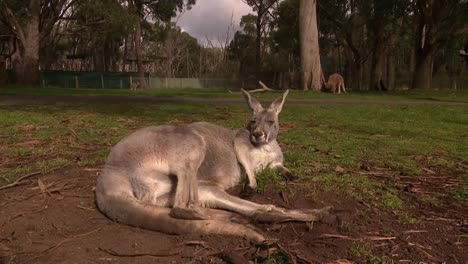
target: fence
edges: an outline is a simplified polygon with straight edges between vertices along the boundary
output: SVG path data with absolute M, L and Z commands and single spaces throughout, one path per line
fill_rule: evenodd
M 94 88 L 117 89 L 128 89 L 141 86 L 142 82 L 146 83 L 147 89 L 168 89 L 172 88 L 203 89 L 239 89 L 240 81 L 233 79 L 210 79 L 188 78 L 164 78 L 150 77 L 147 73 L 143 80 L 137 77 L 137 73 L 117 72 L 84 72 L 62 71 L 41 71 L 42 86 L 49 86 L 71 88 Z

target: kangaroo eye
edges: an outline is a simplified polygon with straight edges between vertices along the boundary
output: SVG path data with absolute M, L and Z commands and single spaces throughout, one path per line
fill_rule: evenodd
M 270 120 L 266 122 L 270 125 L 273 125 L 275 122 L 272 120 Z

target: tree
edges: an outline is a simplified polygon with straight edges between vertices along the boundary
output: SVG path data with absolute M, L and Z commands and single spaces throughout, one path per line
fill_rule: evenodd
M 249 14 L 242 17 L 240 23 L 241 31 L 237 31 L 229 45 L 228 50 L 229 58 L 239 61 L 239 73 L 245 76 L 256 75 L 258 70 L 255 58 L 250 55 L 256 52 L 256 41 L 255 43 L 256 35 L 256 16 Z
M 252 7 L 257 14 L 255 26 L 256 34 L 255 54 L 256 74 L 257 79 L 260 79 L 260 75 L 262 67 L 262 60 L 261 56 L 262 52 L 262 36 L 266 28 L 268 20 L 267 20 L 270 10 L 277 1 L 278 0 L 242 0 L 246 3 Z
M 462 0 L 436 1 L 438 0 L 415 0 L 413 6 L 415 25 L 416 29 L 415 54 L 416 63 L 413 77 L 412 88 L 417 89 L 429 89 L 431 86 L 433 63 L 434 57 L 441 48 L 451 39 L 459 35 L 468 33 L 468 1 Z
M 29 0 L 25 1 L 13 0 L 2 0 L 0 3 L 0 21 L 9 28 L 14 35 L 19 44 L 19 48 L 13 56 L 13 67 L 18 81 L 23 84 L 28 85 L 38 85 L 40 77 L 39 74 L 39 51 L 41 47 L 41 41 L 50 34 L 56 21 L 64 17 L 69 9 L 77 0 Z
M 165 22 L 170 22 L 170 19 L 185 8 L 189 9 L 192 5 L 196 4 L 196 0 L 126 0 L 130 11 L 135 15 L 135 19 L 134 44 L 137 62 L 138 76 L 140 80 L 140 87 L 146 87 L 146 82 L 144 82 L 143 54 L 142 49 L 142 24 L 146 22 L 146 17 L 150 16 L 153 20 Z
M 320 90 L 321 86 L 321 71 L 319 47 L 318 36 L 318 32 L 316 10 L 316 0 L 300 0 L 299 23 L 301 51 L 302 90 Z
M 271 35 L 272 42 L 271 47 L 272 54 L 270 56 L 271 65 L 275 73 L 277 72 L 277 79 L 278 87 L 287 88 L 297 87 L 297 72 L 300 67 L 300 55 L 299 14 L 299 0 L 285 0 L 280 2 L 274 13 L 274 17 Z
M 402 25 L 403 17 L 408 14 L 406 9 L 409 4 L 409 0 L 397 0 L 391 1 L 373 0 L 366 3 L 365 13 L 368 14 L 367 25 L 369 29 L 369 43 L 372 50 L 372 57 L 370 69 L 371 73 L 369 85 L 369 89 L 374 90 L 389 90 L 391 81 L 387 80 L 387 84 L 384 79 L 385 60 L 393 46 Z

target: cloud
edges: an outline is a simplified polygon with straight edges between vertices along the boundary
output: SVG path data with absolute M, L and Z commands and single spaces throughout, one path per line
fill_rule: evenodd
M 177 23 L 182 29 L 194 37 L 198 39 L 200 43 L 205 43 L 206 38 L 210 39 L 215 44 L 219 44 L 218 41 L 224 41 L 229 26 L 230 26 L 232 17 L 235 32 L 239 27 L 240 17 L 249 13 L 253 13 L 252 8 L 240 0 L 198 0 L 191 10 L 187 10 L 179 19 Z

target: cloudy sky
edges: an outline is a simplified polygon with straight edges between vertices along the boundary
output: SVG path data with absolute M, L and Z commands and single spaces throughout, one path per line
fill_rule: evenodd
M 197 0 L 196 5 L 193 6 L 191 10 L 186 11 L 179 19 L 177 23 L 182 29 L 198 39 L 200 43 L 204 43 L 206 38 L 209 38 L 216 46 L 220 40 L 224 40 L 228 27 L 231 23 L 231 16 L 233 19 L 235 27 L 234 33 L 238 29 L 240 20 L 242 16 L 253 12 L 250 6 L 246 5 L 243 1 L 239 0 Z

